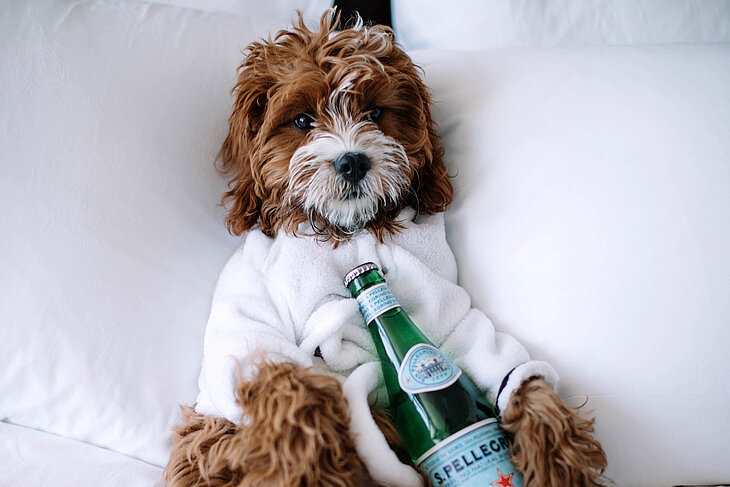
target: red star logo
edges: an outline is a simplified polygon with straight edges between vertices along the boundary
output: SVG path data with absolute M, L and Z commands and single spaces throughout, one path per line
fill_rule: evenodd
M 498 468 L 497 471 L 500 478 L 489 485 L 500 487 L 515 487 L 512 481 L 513 475 L 514 477 L 514 472 L 507 475 L 503 474 Z

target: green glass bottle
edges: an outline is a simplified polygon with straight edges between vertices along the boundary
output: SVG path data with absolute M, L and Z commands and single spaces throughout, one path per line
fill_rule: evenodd
M 394 298 L 375 264 L 366 263 L 350 271 L 345 278 L 345 285 L 358 302 L 375 344 L 380 360 L 395 425 L 416 467 L 429 478 L 432 485 L 445 487 L 458 486 L 463 487 L 482 486 L 523 487 L 522 478 L 510 463 L 508 444 L 498 424 L 494 408 L 488 404 L 473 382 L 423 335 Z

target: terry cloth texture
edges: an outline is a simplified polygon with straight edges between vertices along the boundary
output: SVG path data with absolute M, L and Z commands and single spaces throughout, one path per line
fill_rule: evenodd
M 455 259 L 446 241 L 443 214 L 418 218 L 413 210 L 407 209 L 398 216 L 405 228 L 381 245 L 371 233 L 363 232 L 336 248 L 309 236 L 292 236 L 281 232 L 273 239 L 256 230 L 247 233 L 242 244 L 227 263 L 217 283 L 205 337 L 204 354 L 196 409 L 199 413 L 221 416 L 238 423 L 243 413 L 234 400 L 234 383 L 239 370 L 247 377 L 251 374 L 251 359 L 261 352 L 271 361 L 291 361 L 306 366 L 320 363 L 341 376 L 352 415 L 351 425 L 359 452 L 375 479 L 388 485 L 421 486 L 421 480 L 414 469 L 399 462 L 370 416 L 368 401 L 386 398 L 376 351 L 357 304 L 343 284 L 343 277 L 357 265 L 371 261 L 378 265 L 395 297 L 426 336 L 470 376 L 492 401 L 497 400 L 499 409 L 504 412 L 511 393 L 526 379 L 538 375 L 555 386 L 558 376 L 548 363 L 531 360 L 525 349 L 512 337 L 497 331 L 484 313 L 471 307 L 470 296 L 457 283 L 457 271 Z M 507 373 L 510 377 L 499 394 Z M 317 347 L 323 359 L 314 356 Z

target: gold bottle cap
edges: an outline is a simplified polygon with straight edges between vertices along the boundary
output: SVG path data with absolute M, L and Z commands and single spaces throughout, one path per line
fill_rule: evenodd
M 360 265 L 348 272 L 344 279 L 344 284 L 346 288 L 350 283 L 359 276 L 371 270 L 379 270 L 378 266 L 374 262 L 369 262 Z

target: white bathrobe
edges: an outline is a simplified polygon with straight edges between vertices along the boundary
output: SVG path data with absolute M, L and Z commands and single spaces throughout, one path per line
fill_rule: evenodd
M 394 486 L 419 486 L 422 482 L 414 469 L 399 462 L 372 419 L 367 399 L 385 398 L 380 367 L 373 343 L 357 304 L 343 284 L 345 274 L 361 263 L 373 262 L 378 265 L 394 295 L 411 318 L 434 344 L 440 348 L 504 411 L 512 391 L 529 377 L 539 376 L 554 385 L 558 376 L 549 364 L 531 360 L 525 349 L 512 337 L 495 331 L 492 323 L 481 311 L 471 308 L 470 297 L 457 283 L 457 271 L 455 259 L 446 241 L 443 214 L 418 218 L 413 210 L 407 208 L 398 216 L 406 228 L 381 245 L 371 233 L 363 232 L 336 248 L 313 237 L 288 235 L 282 231 L 273 239 L 255 229 L 247 233 L 242 244 L 227 263 L 217 283 L 205 337 L 204 354 L 196 409 L 199 413 L 219 416 L 238 423 L 243 413 L 234 398 L 234 385 L 239 362 L 244 374 L 251 374 L 249 357 L 262 350 L 270 361 L 292 361 L 305 366 L 323 362 L 313 354 L 318 347 L 327 368 L 343 376 L 343 386 L 352 414 L 351 427 L 358 451 L 375 480 Z

